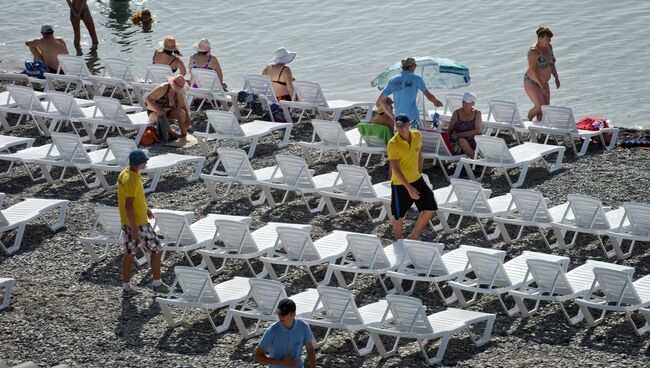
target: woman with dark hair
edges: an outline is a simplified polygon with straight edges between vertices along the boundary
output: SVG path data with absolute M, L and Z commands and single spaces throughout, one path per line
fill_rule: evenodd
M 179 70 L 181 76 L 186 76 L 186 69 L 182 59 L 177 56 L 182 56 L 179 50 L 175 38 L 171 36 L 166 36 L 164 40 L 160 42 L 161 49 L 154 51 L 153 62 L 155 64 L 166 64 L 170 66 L 173 73 Z
M 528 120 L 532 120 L 535 116 L 539 122 L 542 117 L 541 106 L 550 104 L 550 92 L 549 81 L 552 75 L 555 80 L 556 88 L 559 89 L 560 83 L 555 64 L 556 60 L 552 48 L 551 41 L 553 34 L 549 28 L 545 27 L 539 27 L 536 32 L 538 39 L 536 43 L 530 48 L 527 55 L 528 65 L 528 69 L 524 76 L 524 88 L 528 96 L 534 105 L 528 112 Z

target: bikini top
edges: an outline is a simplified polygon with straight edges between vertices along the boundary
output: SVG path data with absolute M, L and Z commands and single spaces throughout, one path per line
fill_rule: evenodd
M 178 68 L 175 68 L 171 67 L 172 63 L 174 63 L 175 60 L 176 62 L 177 57 L 173 55 L 169 55 L 173 58 L 169 64 L 172 71 L 172 72 L 176 72 Z M 152 59 L 153 63 L 154 64 L 158 64 L 160 63 L 156 63 L 155 58 L 157 53 L 155 51 Z
M 282 81 L 280 81 L 280 78 L 282 74 L 286 67 L 287 66 L 283 66 L 279 74 L 278 75 L 278 80 L 272 80 L 273 83 L 277 83 L 277 84 L 286 86 L 287 84 L 286 82 Z M 267 68 L 267 72 L 271 72 L 268 70 Z
M 177 93 L 174 99 L 174 105 L 171 105 L 171 101 L 169 99 L 169 91 L 171 86 L 168 83 L 167 89 L 164 95 L 157 100 L 156 101 L 163 109 L 166 108 L 171 108 L 177 105 L 178 103 L 178 95 Z
M 538 53 L 539 56 L 537 61 L 537 65 L 539 69 L 545 69 L 550 67 L 550 66 L 555 64 L 556 60 L 552 50 L 552 46 L 550 45 L 549 45 L 551 52 L 552 57 L 552 61 L 550 63 L 546 58 L 537 48 L 533 47 L 531 48 L 534 50 Z
M 196 64 L 196 60 L 195 57 L 192 57 L 192 64 L 191 68 L 195 68 L 206 69 L 215 70 L 209 66 L 212 56 L 213 55 L 209 54 L 207 62 L 202 66 L 194 65 Z

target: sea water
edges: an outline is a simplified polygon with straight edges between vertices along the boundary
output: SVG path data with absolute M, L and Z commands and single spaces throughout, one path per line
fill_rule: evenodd
M 523 75 L 527 67 L 526 52 L 536 40 L 535 30 L 542 24 L 554 31 L 553 45 L 562 87 L 557 91 L 551 79 L 551 103 L 572 108 L 576 116 L 591 114 L 608 118 L 617 126 L 650 128 L 649 109 L 650 65 L 650 2 L 642 0 L 575 0 L 555 1 L 511 0 L 479 1 L 455 0 L 367 1 L 279 0 L 233 1 L 196 0 L 182 1 L 158 0 L 138 1 L 88 0 L 101 42 L 97 50 L 91 50 L 89 37 L 83 23 L 81 54 L 96 71 L 101 67 L 101 58 L 112 57 L 128 59 L 133 63 L 135 73 L 141 76 L 160 40 L 167 35 L 176 36 L 186 61 L 193 52 L 192 45 L 204 36 L 209 39 L 223 69 L 225 82 L 232 88 L 242 88 L 244 75 L 259 73 L 272 56 L 273 50 L 281 45 L 299 54 L 290 65 L 296 79 L 319 82 L 329 99 L 375 100 L 379 93 L 369 82 L 386 67 L 408 56 L 430 56 L 451 58 L 470 67 L 472 79 L 471 87 L 455 90 L 433 90 L 437 96 L 471 90 L 478 96 L 477 108 L 486 110 L 489 99 L 503 99 L 516 102 L 524 116 L 531 105 L 523 89 Z M 0 70 L 18 71 L 29 56 L 24 40 L 38 37 L 41 24 L 52 24 L 74 53 L 68 7 L 64 1 L 46 0 L 12 1 L 4 0 L 0 13 Z M 130 15 L 144 7 L 149 8 L 157 21 L 148 33 L 130 22 Z

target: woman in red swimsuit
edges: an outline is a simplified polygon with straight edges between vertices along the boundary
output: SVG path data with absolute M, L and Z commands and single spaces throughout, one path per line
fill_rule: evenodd
M 528 96 L 534 105 L 529 111 L 527 117 L 530 122 L 536 116 L 538 121 L 542 118 L 541 106 L 550 104 L 550 92 L 549 81 L 552 74 L 555 80 L 556 88 L 559 89 L 560 83 L 555 64 L 556 61 L 551 44 L 553 34 L 549 28 L 545 27 L 540 27 L 536 32 L 539 40 L 529 49 L 527 58 L 528 62 L 528 69 L 524 76 L 524 88 Z
M 296 53 L 287 51 L 285 47 L 282 47 L 275 50 L 275 56 L 267 66 L 263 69 L 262 74 L 270 77 L 273 84 L 273 89 L 278 100 L 283 100 L 290 101 L 294 95 L 293 76 L 290 68 L 286 65 L 295 59 Z

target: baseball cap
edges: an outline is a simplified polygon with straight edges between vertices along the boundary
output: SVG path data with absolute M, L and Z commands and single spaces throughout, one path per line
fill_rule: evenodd
M 50 25 L 42 25 L 41 29 L 41 33 L 53 33 L 54 31 L 53 27 Z
M 284 316 L 296 311 L 296 306 L 295 302 L 290 299 L 287 298 L 282 300 L 278 303 L 277 312 L 279 314 L 283 316 Z
M 476 95 L 470 92 L 465 92 L 463 95 L 463 102 L 470 103 L 475 103 L 476 101 Z
M 131 151 L 129 155 L 129 165 L 131 166 L 135 166 L 139 165 L 148 161 L 148 157 L 144 151 L 139 149 L 134 149 L 136 150 Z
M 396 116 L 395 120 L 395 124 L 397 125 L 410 124 L 410 120 L 408 116 L 405 114 L 400 114 Z

